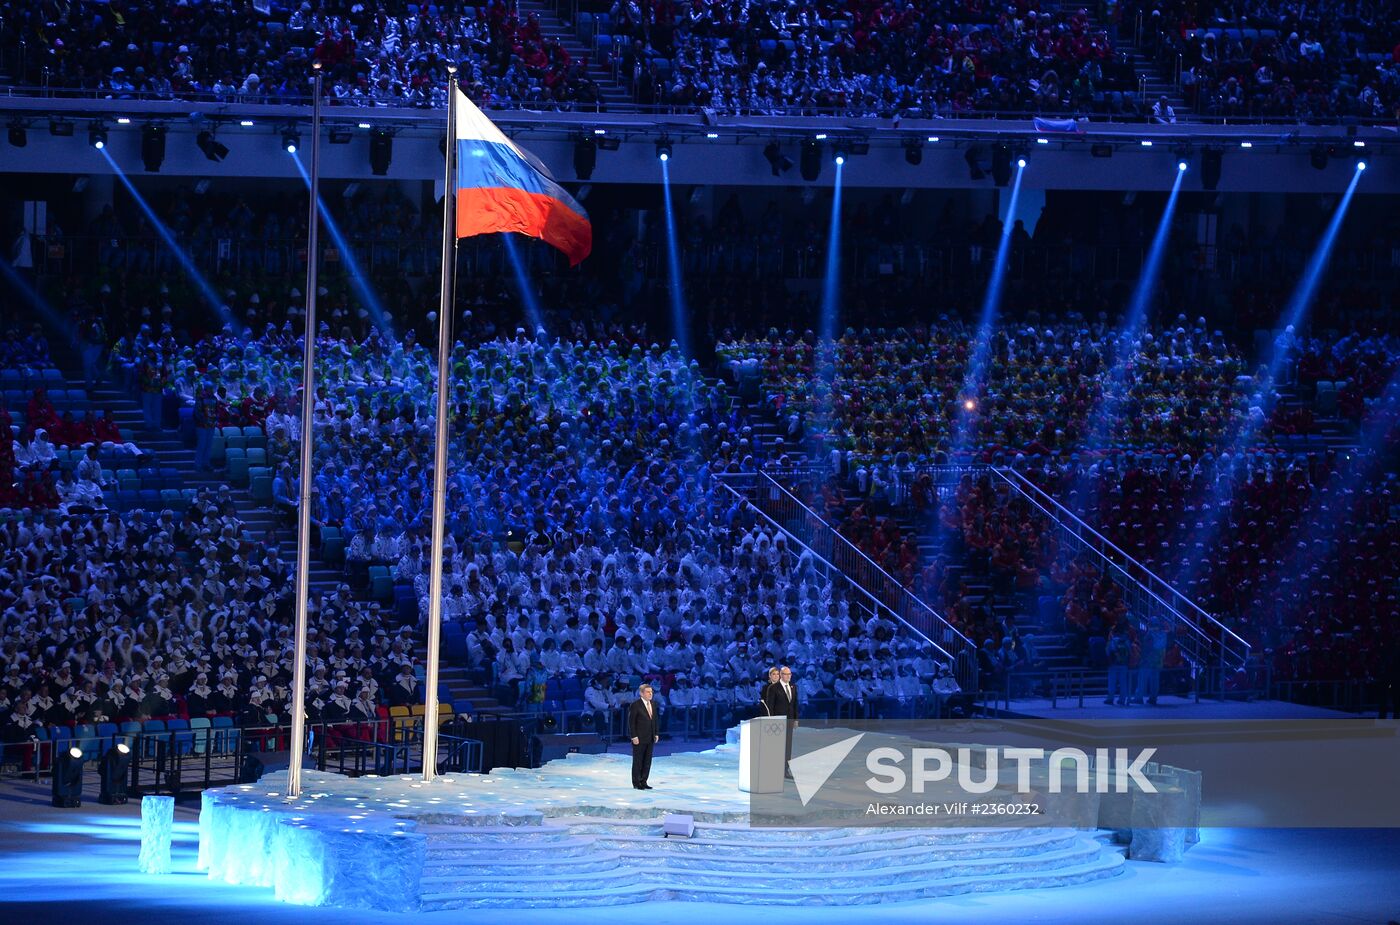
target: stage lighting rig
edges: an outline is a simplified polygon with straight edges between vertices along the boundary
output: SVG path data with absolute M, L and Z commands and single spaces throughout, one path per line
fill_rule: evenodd
M 209 161 L 216 162 L 222 161 L 229 154 L 229 149 L 217 140 L 212 132 L 208 130 L 202 130 L 196 136 L 196 145 Z
M 794 165 L 792 159 L 782 154 L 781 145 L 776 140 L 771 142 L 764 148 L 764 156 L 770 166 L 773 176 L 777 177 L 789 171 Z
M 154 123 L 147 123 L 141 129 L 141 154 L 144 167 L 149 172 L 159 172 L 165 156 L 166 132 L 165 126 Z

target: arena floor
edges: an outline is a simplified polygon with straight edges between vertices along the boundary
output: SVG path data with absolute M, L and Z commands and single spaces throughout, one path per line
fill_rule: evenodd
M 1400 832 L 1379 830 L 1265 830 L 1203 829 L 1201 843 L 1177 866 L 1130 861 L 1120 877 L 1081 886 L 862 907 L 858 916 L 868 922 L 1059 923 L 1078 925 L 1092 921 L 1250 925 L 1293 923 L 1384 923 L 1400 916 Z M 7 783 L 0 790 L 0 874 L 0 920 L 18 922 L 91 920 L 165 923 L 254 921 L 268 925 L 342 925 L 346 922 L 402 922 L 406 916 L 286 905 L 273 900 L 270 890 L 216 884 L 195 871 L 197 800 L 178 807 L 174 874 L 153 878 L 136 873 L 139 832 L 139 804 L 108 808 L 90 802 L 75 811 L 49 808 L 46 789 L 29 783 Z M 543 923 L 703 923 L 767 919 L 774 915 L 804 923 L 848 923 L 852 910 L 839 908 L 753 909 L 695 903 L 651 903 L 591 910 L 530 910 L 527 921 Z M 452 910 L 412 917 L 429 921 L 521 922 L 519 910 Z

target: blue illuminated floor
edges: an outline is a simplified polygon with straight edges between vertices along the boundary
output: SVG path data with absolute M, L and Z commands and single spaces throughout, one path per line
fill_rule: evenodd
M 1087 922 L 1204 923 L 1383 923 L 1400 915 L 1400 832 L 1204 830 L 1202 840 L 1179 866 L 1130 862 L 1121 877 L 1089 885 L 995 895 L 977 895 L 860 908 L 860 922 L 1059 923 L 1082 925 Z M 291 906 L 275 901 L 267 890 L 215 884 L 195 872 L 197 803 L 178 809 L 174 875 L 156 878 L 136 874 L 138 806 L 109 808 L 88 803 L 78 810 L 54 810 L 45 803 L 45 791 L 30 784 L 0 784 L 0 921 L 57 923 L 92 919 L 130 924 L 255 921 L 269 925 L 342 925 L 347 922 L 405 922 L 404 916 Z M 412 917 L 433 922 L 589 923 L 703 923 L 769 920 L 774 910 L 742 910 L 705 904 L 649 903 L 594 910 L 529 911 L 489 910 L 448 911 Z M 850 909 L 797 908 L 780 910 L 784 921 L 850 925 Z

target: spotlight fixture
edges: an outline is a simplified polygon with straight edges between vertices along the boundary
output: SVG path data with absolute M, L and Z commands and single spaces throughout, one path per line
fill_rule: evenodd
M 1311 166 L 1315 169 L 1320 170 L 1325 170 L 1329 162 L 1329 153 L 1327 147 L 1321 144 L 1316 144 L 1311 148 L 1309 157 Z
M 669 161 L 673 153 L 672 143 L 664 136 L 655 144 L 656 155 L 657 159 L 663 162 Z
M 27 144 L 27 130 L 25 124 L 21 121 L 17 119 L 10 122 L 8 128 L 8 139 L 11 146 L 18 147 L 25 147 Z
M 196 137 L 197 146 L 207 159 L 214 162 L 222 161 L 229 154 L 229 149 L 217 140 L 212 132 L 205 130 L 198 133 Z
M 392 160 L 393 136 L 390 130 L 380 128 L 373 130 L 370 137 L 369 158 L 372 174 L 376 176 L 385 176 Z
M 980 166 L 979 161 L 983 150 L 978 146 L 970 146 L 964 154 L 964 159 L 969 168 L 970 179 L 974 181 L 984 180 L 986 175 Z
M 913 166 L 917 166 L 921 164 L 923 143 L 917 138 L 906 138 L 903 144 L 904 156 L 907 163 Z
M 999 187 L 1005 187 L 1009 184 L 1011 177 L 1011 166 L 1012 152 L 1010 146 L 1006 144 L 997 144 L 992 148 L 991 172 L 995 185 Z
M 294 128 L 288 128 L 281 133 L 281 144 L 285 151 L 290 154 L 295 154 L 298 150 L 300 146 L 300 137 Z
M 60 808 L 78 808 L 81 804 L 82 776 L 85 758 L 81 749 L 75 745 L 65 750 L 57 752 L 54 759 L 52 783 L 52 806 Z
M 764 148 L 764 156 L 770 166 L 773 176 L 777 177 L 791 169 L 794 165 L 792 159 L 782 154 L 781 145 L 776 140 L 771 142 Z
M 1188 168 L 1188 163 L 1184 160 L 1180 160 L 1177 165 L 1178 172 L 1185 172 Z
M 836 146 L 834 149 L 834 163 L 838 166 L 842 166 L 846 161 L 848 154 L 847 149 L 843 146 Z
M 333 145 L 341 145 L 350 143 L 353 138 L 353 131 L 343 128 L 329 128 L 327 135 L 329 143 Z
M 1222 168 L 1223 149 L 1211 146 L 1201 149 L 1201 178 L 1203 190 L 1215 191 L 1221 178 Z
M 75 127 L 72 121 L 61 119 L 51 119 L 49 123 L 49 130 L 51 135 L 55 137 L 72 137 L 75 132 Z
M 149 172 L 159 172 L 165 156 L 166 134 L 165 126 L 153 123 L 148 123 L 141 128 L 141 154 L 144 167 Z
M 1363 160 L 1359 160 L 1356 164 L 1356 170 L 1359 172 L 1364 172 L 1367 168 L 1367 163 Z
M 573 157 L 574 166 L 577 179 L 586 181 L 590 179 L 596 166 L 597 150 L 597 144 L 592 138 L 585 136 L 579 136 L 575 141 Z
M 963 402 L 963 407 L 965 411 L 970 412 L 974 411 L 977 407 L 975 399 L 968 397 Z
M 98 801 L 105 805 L 122 804 L 127 802 L 126 778 L 130 762 L 130 748 L 125 742 L 118 742 L 103 755 L 99 762 L 100 791 Z
M 96 149 L 101 150 L 105 148 L 107 143 L 107 131 L 104 123 L 99 120 L 94 120 L 90 125 L 88 134 L 89 140 L 89 144 Z
M 822 143 L 814 140 L 809 140 L 802 143 L 800 158 L 800 170 L 802 178 L 809 182 L 814 182 L 819 178 L 822 166 Z
M 1025 157 L 1019 157 L 1016 163 L 1018 168 L 1024 169 L 1027 165 L 1027 161 Z

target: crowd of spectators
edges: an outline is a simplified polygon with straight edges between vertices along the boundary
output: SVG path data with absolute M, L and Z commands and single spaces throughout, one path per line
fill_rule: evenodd
M 608 27 L 623 45 L 619 65 L 641 102 L 745 114 L 830 113 L 852 116 L 908 116 L 932 118 L 977 111 L 1057 113 L 1136 112 L 1135 80 L 1131 61 L 1116 52 L 1108 32 L 1092 23 L 1084 11 L 1065 11 L 1032 2 L 1001 6 L 945 0 L 779 3 L 772 0 L 679 4 L 659 0 L 618 0 L 611 8 Z
M 663 703 L 692 708 L 718 703 L 708 692 L 723 689 L 728 701 L 767 665 L 785 659 L 807 671 L 809 697 L 893 712 L 928 700 L 935 671 L 930 655 L 895 637 L 895 625 L 848 609 L 842 588 L 756 525 L 755 516 L 710 474 L 752 472 L 763 461 L 782 461 L 783 444 L 763 445 L 735 415 L 724 391 L 676 351 L 642 341 L 550 342 L 519 332 L 455 350 L 444 614 L 461 636 L 468 666 L 493 679 L 503 700 L 537 707 L 549 682 L 572 677 L 589 680 L 588 701 L 635 690 L 634 675 L 654 678 Z M 421 617 L 427 610 L 427 524 L 433 402 L 433 358 L 414 338 L 345 340 L 322 333 L 323 391 L 317 407 L 315 526 L 343 531 L 351 573 L 386 564 L 396 583 L 411 587 Z M 261 337 L 221 335 L 187 347 L 142 333 L 115 354 L 119 363 L 146 356 L 169 371 L 162 387 L 210 408 L 210 420 L 260 408 L 274 459 L 292 459 L 300 433 L 292 385 L 299 380 L 300 347 L 289 332 L 270 328 Z M 284 462 L 272 486 L 273 505 L 292 510 L 297 478 Z
M 1125 23 L 1141 17 L 1143 48 L 1167 74 L 1179 69 L 1182 91 L 1196 111 L 1213 116 L 1311 120 L 1349 118 L 1394 122 L 1400 107 L 1400 21 L 1393 4 L 1371 0 L 1327 0 L 1311 4 L 1281 4 L 1252 0 L 1198 3 L 1181 0 L 1130 5 L 1124 8 Z
M 1106 445 L 1167 446 L 1198 450 L 1221 441 L 1245 413 L 1253 382 L 1239 350 L 1199 319 L 1128 338 L 1101 321 L 1000 327 L 991 336 L 989 368 L 980 389 L 967 388 L 975 329 L 945 315 L 927 328 L 847 332 L 830 347 L 819 348 L 810 336 L 770 331 L 765 338 L 744 337 L 718 345 L 717 354 L 737 378 L 758 378 L 774 415 L 794 421 L 823 448 L 860 460 L 891 463 L 897 468 L 958 454 L 983 460 L 1020 451 L 1049 454 L 1076 451 L 1090 438 L 1090 418 L 1106 406 L 1114 411 L 1109 428 L 1094 432 Z M 970 437 L 965 446 L 954 446 L 960 421 L 970 421 Z
M 274 536 L 253 537 L 237 515 L 229 490 L 201 489 L 185 510 L 66 513 L 19 509 L 0 525 L 4 583 L 0 598 L 4 676 L 0 683 L 0 706 L 6 742 L 27 742 L 36 726 L 228 715 L 260 722 L 289 711 L 293 605 L 289 563 L 280 558 Z M 419 695 L 413 676 L 414 627 L 394 627 L 374 605 L 356 601 L 342 588 L 312 601 L 308 667 L 308 714 L 318 722 L 375 721 L 378 704 L 410 702 Z
M 1140 21 L 1142 49 L 1170 74 L 1180 70 L 1182 92 L 1196 111 L 1225 117 L 1393 119 L 1400 102 L 1400 58 L 1394 9 L 1379 0 L 1335 0 L 1303 7 L 1251 2 L 1129 4 L 1101 24 L 1084 9 L 1066 9 L 1029 0 L 1003 5 L 964 0 L 861 0 L 829 2 L 619 0 L 589 21 L 591 30 L 614 40 L 598 46 L 638 103 L 740 114 L 829 113 L 850 116 L 954 116 L 969 112 L 1099 113 L 1162 118 L 1141 100 L 1132 59 L 1117 48 L 1113 32 Z M 447 64 L 456 64 L 469 94 L 481 104 L 596 109 L 605 103 L 586 56 L 576 56 L 534 16 L 503 2 L 386 3 L 375 7 L 324 0 L 291 0 L 237 5 L 141 0 L 96 8 L 12 2 L 0 5 L 0 52 L 13 62 L 22 82 L 106 97 L 286 102 L 308 97 L 312 61 L 322 62 L 327 97 L 346 105 L 442 107 Z
M 445 107 L 447 65 L 456 64 L 465 90 L 481 105 L 510 104 L 566 108 L 597 106 L 600 97 L 585 60 L 575 60 L 557 39 L 544 34 L 535 15 L 522 16 L 512 5 L 493 1 L 482 4 L 443 0 L 430 6 L 401 2 L 370 6 L 323 0 L 238 4 L 135 1 L 90 8 L 58 3 L 6 3 L 0 10 L 5 55 L 23 66 L 22 81 L 59 90 L 81 91 L 110 99 L 210 99 L 233 102 L 290 102 L 310 98 L 312 61 L 322 62 L 325 95 L 345 105 Z
M 1400 444 L 1389 440 L 1360 452 L 1298 454 L 1264 449 L 1235 453 L 1124 455 L 1100 460 L 1088 471 L 1044 466 L 1030 475 L 1091 523 L 1099 524 L 1109 538 L 1251 644 L 1281 680 L 1320 680 L 1377 677 L 1387 645 L 1393 645 L 1400 622 L 1399 572 L 1400 520 L 1394 501 L 1394 475 L 1386 461 Z
M 850 605 L 844 590 L 726 493 L 716 476 L 787 465 L 786 453 L 816 443 L 851 482 L 822 485 L 810 501 L 837 515 L 844 535 L 977 642 L 984 677 L 1035 661 L 1031 641 L 947 558 L 922 559 L 917 540 L 888 515 L 906 497 L 1016 593 L 1054 597 L 1087 654 L 1094 638 L 1111 661 L 1116 634 L 1141 650 L 1143 633 L 1111 581 L 1057 547 L 1043 520 L 971 478 L 949 499 L 899 474 L 919 464 L 953 459 L 959 422 L 971 421 L 963 458 L 1045 467 L 1038 480 L 1274 659 L 1280 676 L 1315 678 L 1371 670 L 1394 621 L 1394 529 L 1388 483 L 1338 462 L 1220 453 L 1246 421 L 1268 420 L 1265 438 L 1299 425 L 1268 401 L 1251 408 L 1259 384 L 1240 348 L 1204 322 L 1182 318 L 1125 341 L 1106 318 L 1004 323 L 992 336 L 985 385 L 965 395 L 974 331 L 949 315 L 928 326 L 850 331 L 822 349 L 808 331 L 733 336 L 716 345 L 721 367 L 741 386 L 757 382 L 784 439 L 765 438 L 697 363 L 617 320 L 548 324 L 560 339 L 501 326 L 493 306 L 514 298 L 470 282 L 451 381 L 452 435 L 445 613 L 465 640 L 467 664 L 497 680 L 501 698 L 535 708 L 550 680 L 575 677 L 588 683 L 585 700 L 602 713 L 650 676 L 664 705 L 738 710 L 748 685 L 771 662 L 791 662 L 811 698 L 895 714 L 937 692 L 938 666 L 897 628 Z M 62 639 L 132 639 L 170 664 L 173 645 L 186 649 L 183 677 L 165 679 L 176 709 L 161 715 L 200 714 L 199 657 L 211 690 L 229 668 L 217 636 L 271 599 L 251 666 L 240 648 L 231 685 L 269 714 L 285 712 L 285 677 L 253 678 L 285 645 L 285 577 L 228 604 L 220 626 L 188 626 L 213 582 L 204 563 L 227 540 L 239 570 L 264 562 L 274 547 L 242 536 L 228 507 L 204 494 L 188 516 L 103 514 L 98 493 L 6 497 L 58 542 L 51 557 L 15 553 L 12 568 L 46 568 L 69 586 L 3 615 L 30 701 L 66 659 L 45 628 L 57 620 Z M 411 329 L 397 338 L 351 305 L 346 282 L 331 282 L 321 334 L 314 521 L 344 532 L 351 570 L 383 563 L 426 613 L 427 509 L 436 360 Z M 265 427 L 273 460 L 296 458 L 301 354 L 297 287 L 287 265 L 217 283 L 237 324 L 193 337 L 172 327 L 176 294 L 159 290 L 161 267 L 153 250 L 148 263 L 121 266 L 114 283 L 66 307 L 98 317 L 117 336 L 112 367 L 130 371 L 144 392 L 193 406 L 200 429 L 233 424 Z M 347 702 L 381 706 L 414 685 L 411 655 L 422 624 L 396 625 L 378 648 L 365 637 L 395 618 L 338 590 L 317 604 L 322 653 L 345 652 L 315 678 L 315 711 L 334 703 L 343 667 Z M 1393 338 L 1353 336 L 1292 341 L 1298 390 L 1336 382 L 1339 414 L 1353 422 L 1391 421 L 1382 442 L 1393 447 L 1400 423 L 1391 383 L 1400 349 Z M 57 449 L 120 440 L 102 416 L 67 419 L 32 391 L 8 461 L 13 471 L 51 472 Z M 300 221 L 227 200 L 184 206 L 188 234 L 215 219 L 224 233 L 253 240 Z M 1233 499 L 1209 558 L 1194 546 L 1211 494 Z M 373 200 L 349 226 L 415 222 L 412 203 Z M 168 616 L 119 609 L 136 568 L 135 602 L 149 589 L 181 600 Z M 9 333 L 0 345 L 7 366 L 37 363 L 41 335 Z M 104 570 L 133 526 L 149 555 L 132 567 Z M 707 311 L 738 320 L 769 291 L 759 286 Z M 274 479 L 273 506 L 290 512 L 299 486 L 286 464 Z M 146 695 L 160 671 L 131 659 L 120 684 Z M 1328 590 L 1327 574 L 1347 574 L 1365 604 Z M 80 677 L 92 659 L 75 655 L 64 678 Z M 1270 596 L 1271 583 L 1291 581 L 1291 599 Z M 355 656 L 346 619 L 363 629 Z M 1106 453 L 1076 455 L 1092 436 Z M 1335 527 L 1307 532 L 1342 508 Z M 411 316 L 395 302 L 389 323 Z

